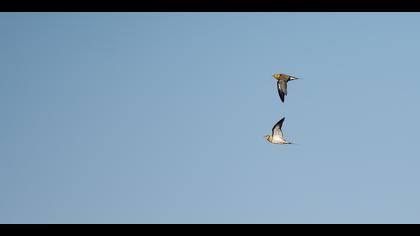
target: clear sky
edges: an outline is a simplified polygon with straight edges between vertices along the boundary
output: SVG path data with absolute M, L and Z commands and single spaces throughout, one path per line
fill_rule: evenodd
M 420 145 L 419 141 L 420 61 L 420 14 L 416 13 L 0 13 L 0 223 L 420 223 Z M 273 73 L 287 73 L 304 79 L 290 82 L 285 104 L 281 103 L 272 77 Z M 272 145 L 262 137 L 271 133 L 272 126 L 285 115 L 283 131 L 286 138 L 299 145 Z

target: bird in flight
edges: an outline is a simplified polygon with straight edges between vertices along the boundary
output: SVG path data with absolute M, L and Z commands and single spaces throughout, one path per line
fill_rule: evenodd
M 284 98 L 287 94 L 287 85 L 288 81 L 299 79 L 301 79 L 293 76 L 292 76 L 284 74 L 274 74 L 273 76 L 276 80 L 277 78 L 277 89 L 281 100 L 284 104 Z
M 285 117 L 284 117 L 274 125 L 272 129 L 272 135 L 266 135 L 265 138 L 268 142 L 275 144 L 294 144 L 284 139 L 283 134 L 281 129 L 284 121 L 285 119 Z

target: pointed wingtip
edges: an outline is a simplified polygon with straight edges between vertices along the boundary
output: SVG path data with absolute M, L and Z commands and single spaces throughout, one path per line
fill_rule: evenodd
M 279 122 L 282 124 L 284 122 L 285 118 L 284 116 Z
M 281 92 L 279 92 L 281 102 L 284 103 L 285 99 L 285 94 L 284 94 Z

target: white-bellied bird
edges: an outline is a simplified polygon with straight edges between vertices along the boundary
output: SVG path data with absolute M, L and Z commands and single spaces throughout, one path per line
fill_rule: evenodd
M 285 119 L 285 117 L 284 117 L 274 125 L 272 129 L 272 134 L 270 135 L 266 135 L 265 138 L 268 142 L 275 144 L 294 144 L 284 139 L 282 131 L 282 126 Z

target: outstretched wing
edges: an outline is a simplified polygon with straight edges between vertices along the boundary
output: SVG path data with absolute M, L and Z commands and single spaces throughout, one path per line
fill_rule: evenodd
M 284 117 L 274 125 L 272 129 L 272 135 L 273 137 L 275 136 L 279 136 L 277 137 L 283 138 L 283 134 L 281 129 L 284 121 L 285 119 L 285 117 Z
M 277 89 L 281 100 L 284 104 L 284 98 L 286 94 L 287 96 L 287 81 L 285 80 L 278 80 L 277 83 Z

